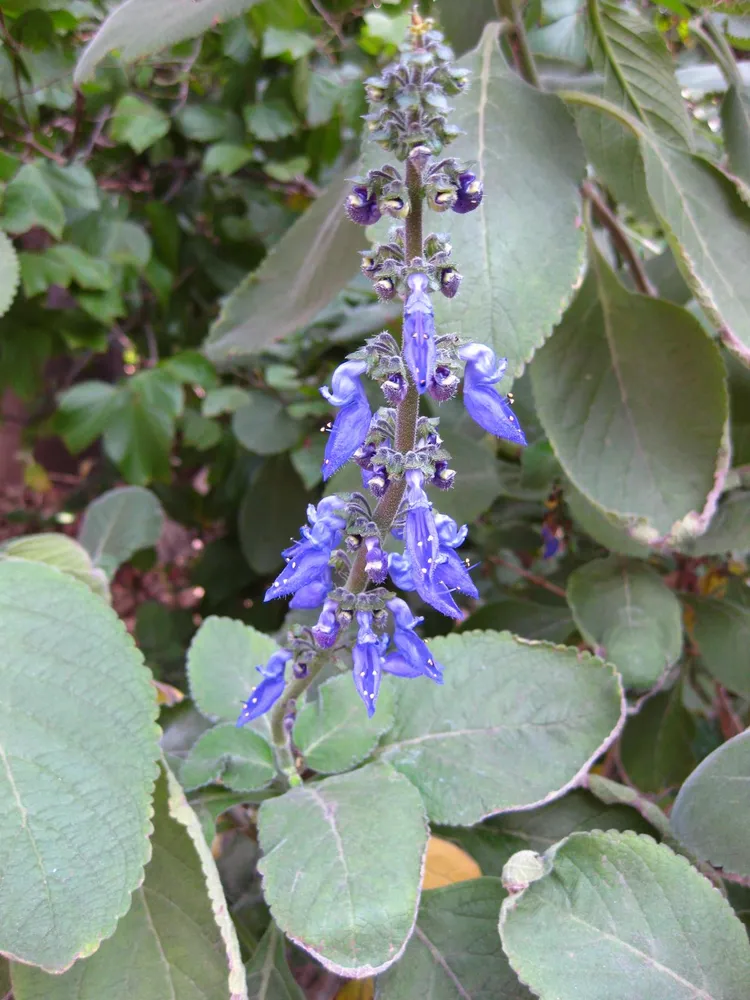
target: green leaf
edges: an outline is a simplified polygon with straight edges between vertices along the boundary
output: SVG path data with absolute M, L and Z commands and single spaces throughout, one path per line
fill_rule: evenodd
M 497 931 L 497 915 L 506 893 L 499 878 L 482 878 L 425 892 L 421 900 L 416 928 L 403 956 L 395 966 L 377 979 L 377 1000 L 405 1000 L 418 997 L 440 1000 L 531 1000 L 532 995 L 518 980 L 502 950 Z
M 32 297 L 46 291 L 49 286 L 53 284 L 67 288 L 74 282 L 84 289 L 106 290 L 112 287 L 114 279 L 109 263 L 95 258 L 73 245 L 60 244 L 49 248 L 41 253 L 23 253 L 20 257 L 22 277 L 26 296 Z
M 0 226 L 11 234 L 24 233 L 36 226 L 43 228 L 57 239 L 61 239 L 65 220 L 65 215 L 63 205 L 48 183 L 38 164 L 24 164 L 5 189 L 0 220 Z
M 167 997 L 209 1000 L 231 996 L 232 1000 L 248 1000 L 239 947 L 220 885 L 218 873 L 195 816 L 173 778 L 162 775 L 155 789 L 151 862 L 147 865 L 143 884 L 133 894 L 131 907 L 111 938 L 103 943 L 94 956 L 78 962 L 62 976 L 51 976 L 31 967 L 14 965 L 12 975 L 16 1000 L 131 1000 L 163 1000 Z
M 0 558 L 22 559 L 47 564 L 69 575 L 83 583 L 95 593 L 109 602 L 110 595 L 106 577 L 102 571 L 94 566 L 86 549 L 73 539 L 57 533 L 27 535 L 12 539 L 0 546 Z
M 629 292 L 622 286 L 591 240 L 593 268 L 552 339 L 538 352 L 530 371 L 538 415 L 559 460 L 569 478 L 591 503 L 621 516 L 649 519 L 652 540 L 681 528 L 683 519 L 696 535 L 707 522 L 726 471 L 727 454 L 720 452 L 729 407 L 722 361 L 718 349 L 695 318 L 678 305 Z
M 373 763 L 357 771 L 294 789 L 261 805 L 258 824 L 259 840 L 264 856 L 257 866 L 263 877 L 264 894 L 276 922 L 288 937 L 318 958 L 326 968 L 341 975 L 363 977 L 383 970 L 399 959 L 414 928 L 428 833 L 422 803 L 416 789 L 392 768 Z
M 708 756 L 686 780 L 677 797 L 670 817 L 670 821 L 675 834 L 697 857 L 734 874 L 750 877 L 750 845 L 747 834 L 749 820 L 748 807 L 750 788 L 750 731 L 745 731 L 725 743 Z
M 430 645 L 436 659 L 446 668 L 443 687 L 417 680 L 401 684 L 396 697 L 395 724 L 383 742 L 382 756 L 419 787 L 432 821 L 467 826 L 495 813 L 516 811 L 538 805 L 561 795 L 576 784 L 617 734 L 622 720 L 622 692 L 619 679 L 611 666 L 574 649 L 518 639 L 506 633 L 475 632 L 435 639 Z M 497 760 L 513 759 L 513 768 L 496 767 Z
M 86 587 L 50 567 L 29 562 L 10 560 L 0 563 L 0 674 L 4 698 L 0 706 L 0 756 L 3 766 L 0 781 L 0 841 L 5 845 L 0 863 L 0 911 L 14 916 L 0 926 L 0 952 L 39 967 L 61 973 L 77 958 L 93 953 L 128 908 L 132 891 L 139 885 L 149 853 L 150 803 L 158 751 L 155 695 L 141 656 L 113 610 Z
M 102 434 L 117 404 L 117 391 L 112 385 L 98 381 L 87 381 L 78 384 L 60 394 L 58 398 L 58 409 L 57 426 L 67 448 L 75 454 L 83 450 Z
M 498 631 L 513 630 L 515 634 L 527 639 L 545 640 L 555 643 L 563 643 L 573 630 L 574 626 L 570 610 L 566 602 L 552 595 L 539 593 L 540 599 L 532 600 L 520 597 L 512 597 L 485 605 L 471 615 L 459 628 L 461 632 L 483 629 L 488 629 Z
M 342 208 L 346 191 L 346 177 L 350 176 L 352 167 L 348 166 L 334 177 L 326 190 L 277 243 L 259 269 L 247 277 L 224 302 L 221 314 L 211 330 L 203 351 L 217 364 L 233 363 L 237 358 L 250 356 L 308 324 L 355 275 L 357 268 L 357 253 L 362 247 L 362 230 L 348 220 Z
M 111 580 L 118 567 L 142 549 L 152 547 L 157 544 L 164 525 L 165 515 L 158 498 L 149 490 L 136 486 L 113 489 L 102 494 L 86 508 L 79 531 L 79 541 L 90 555 L 94 565 L 103 569 Z
M 676 595 L 663 582 L 659 574 L 643 562 L 612 556 L 606 559 L 595 559 L 581 566 L 570 575 L 567 584 L 567 598 L 577 625 L 585 639 L 604 658 L 615 665 L 621 674 L 626 687 L 647 688 L 653 685 L 665 671 L 676 662 L 682 652 L 682 631 L 681 608 Z
M 189 104 L 180 111 L 177 117 L 179 127 L 186 137 L 198 142 L 210 142 L 241 137 L 242 131 L 241 121 L 235 113 L 227 108 L 204 103 L 202 104 Z
M 217 19 L 226 20 L 250 8 L 258 0 L 202 0 L 197 4 L 190 0 L 125 0 L 108 17 L 80 56 L 73 79 L 77 84 L 92 76 L 98 63 L 112 50 L 118 50 L 121 59 L 130 62 L 186 39 L 199 35 L 211 27 Z
M 691 156 L 644 133 L 641 140 L 649 194 L 670 246 L 698 302 L 717 326 L 723 342 L 747 364 L 750 356 L 750 294 L 743 263 L 750 255 L 750 207 L 744 203 L 733 183 L 717 167 L 698 156 Z
M 391 684 L 384 684 L 381 688 L 377 711 L 370 719 L 363 715 L 361 700 L 348 673 L 326 681 L 317 689 L 317 701 L 305 704 L 297 716 L 293 732 L 294 742 L 304 759 L 306 766 L 320 773 L 336 773 L 349 770 L 369 756 L 383 734 L 387 732 L 393 723 L 393 692 Z
M 680 548 L 690 555 L 699 558 L 711 555 L 725 555 L 732 552 L 740 554 L 750 551 L 750 492 L 739 490 L 724 496 L 706 532 Z
M 731 588 L 726 598 L 721 599 L 691 596 L 685 601 L 693 611 L 692 637 L 700 653 L 702 661 L 715 679 L 732 691 L 750 697 L 750 669 L 748 665 L 748 651 L 750 640 L 750 600 L 745 593 L 747 588 L 742 585 Z
M 315 49 L 316 45 L 315 38 L 305 32 L 296 30 L 290 30 L 269 25 L 263 34 L 262 49 L 263 58 L 273 58 L 285 55 L 292 61 L 300 59 Z
M 193 639 L 187 654 L 187 672 L 191 695 L 200 713 L 213 720 L 236 722 L 241 706 L 258 682 L 256 667 L 264 665 L 278 647 L 272 639 L 237 620 L 212 616 L 204 620 Z
M 279 568 L 283 564 L 282 550 L 288 547 L 290 538 L 296 537 L 304 520 L 308 495 L 288 456 L 284 454 L 267 459 L 254 477 L 241 502 L 238 514 L 239 535 L 242 552 L 251 568 L 259 574 L 268 574 Z
M 221 142 L 208 146 L 204 155 L 202 166 L 203 172 L 207 174 L 218 173 L 225 177 L 230 176 L 248 163 L 252 161 L 255 155 L 254 150 L 250 147 L 230 142 Z
M 502 903 L 500 933 L 504 950 L 517 974 L 543 1000 L 601 1000 L 603 982 L 608 1000 L 639 998 L 658 1000 L 730 1000 L 746 995 L 750 989 L 750 946 L 743 926 L 719 892 L 687 860 L 649 838 L 631 833 L 575 833 L 545 854 L 545 875 Z
M 471 90 L 456 99 L 452 121 L 465 132 L 451 146 L 451 155 L 478 164 L 474 169 L 484 182 L 484 198 L 479 208 L 452 227 L 453 257 L 465 275 L 460 296 L 450 301 L 442 299 L 434 304 L 438 325 L 492 346 L 500 355 L 509 357 L 509 372 L 517 374 L 549 334 L 568 303 L 583 263 L 584 234 L 576 222 L 581 210 L 577 185 L 584 176 L 585 158 L 571 118 L 561 110 L 559 98 L 531 88 L 508 69 L 498 47 L 498 24 L 487 25 L 478 48 L 463 61 L 475 76 Z
M 243 112 L 246 126 L 251 135 L 255 138 L 262 141 L 274 141 L 285 138 L 293 134 L 300 128 L 300 123 L 289 104 L 282 99 L 272 98 L 261 103 L 246 106 Z
M 647 558 L 650 550 L 647 545 L 640 542 L 631 536 L 628 530 L 628 523 L 594 505 L 578 490 L 569 481 L 565 486 L 565 500 L 571 515 L 578 526 L 595 541 L 612 552 L 627 556 Z
M 262 455 L 274 455 L 288 450 L 297 444 L 303 425 L 288 416 L 285 405 L 278 397 L 262 392 L 252 392 L 245 405 L 235 411 L 232 420 L 232 429 L 239 442 L 250 451 Z
M 239 792 L 249 792 L 264 788 L 274 780 L 276 773 L 273 752 L 269 744 L 262 736 L 248 728 L 239 729 L 233 724 L 227 723 L 216 726 L 202 735 L 193 746 L 180 771 L 181 784 L 188 790 L 196 788 L 218 781 L 228 789 Z
M 218 422 L 204 417 L 193 409 L 187 409 L 183 418 L 183 441 L 185 445 L 201 451 L 206 451 L 216 446 L 222 440 L 222 429 Z
M 692 748 L 696 732 L 695 719 L 682 705 L 682 693 L 679 684 L 669 693 L 660 693 L 648 699 L 635 716 L 629 718 L 620 740 L 620 751 L 624 770 L 630 780 L 642 793 L 659 793 L 671 787 L 679 786 L 696 764 Z
M 45 160 L 39 164 L 39 168 L 51 189 L 66 208 L 73 210 L 73 214 L 79 213 L 83 210 L 90 212 L 97 212 L 102 204 L 96 177 L 83 163 L 77 162 L 61 165 L 50 160 Z
M 157 107 L 133 95 L 125 94 L 118 101 L 114 109 L 109 129 L 110 136 L 117 142 L 127 143 L 138 155 L 168 133 L 170 126 L 169 117 Z
M 285 940 L 283 935 L 272 921 L 246 967 L 248 992 L 251 1000 L 305 1000 L 304 995 L 294 978 L 287 962 Z
M 475 859 L 485 875 L 501 876 L 503 868 L 512 855 L 521 850 L 529 850 L 541 853 L 573 832 L 591 830 L 634 830 L 638 832 L 652 832 L 653 828 L 639 814 L 635 809 L 625 805 L 604 805 L 591 793 L 582 789 L 576 789 L 560 799 L 541 808 L 492 818 L 477 826 L 469 828 L 439 827 L 434 832 L 455 842 Z
M 0 229 L 0 317 L 4 316 L 11 307 L 18 289 L 20 278 L 20 272 L 19 259 L 13 244 L 7 235 Z
M 250 392 L 237 386 L 222 386 L 208 391 L 202 402 L 201 414 L 205 417 L 210 418 L 226 413 L 232 413 L 246 405 L 252 396 Z
M 462 406 L 456 419 L 456 408 L 450 410 L 447 405 L 440 412 L 441 419 L 440 430 L 446 447 L 451 454 L 450 467 L 456 471 L 456 486 L 451 490 L 440 493 L 439 500 L 440 511 L 460 523 L 471 521 L 487 510 L 502 491 L 502 480 L 494 453 L 494 444 L 489 438 L 477 439 L 467 434 L 465 412 Z
M 750 92 L 749 88 L 732 85 L 728 90 L 722 102 L 721 115 L 723 133 L 729 169 L 741 182 L 750 187 Z
M 176 419 L 182 413 L 183 391 L 181 386 L 166 370 L 148 369 L 131 376 L 119 386 L 116 407 L 109 415 L 104 432 L 104 447 L 107 454 L 118 466 L 127 480 L 136 485 L 142 485 L 154 479 L 168 481 L 171 473 L 169 458 L 176 430 Z
M 176 380 L 184 384 L 196 385 L 208 390 L 218 386 L 218 377 L 214 367 L 199 351 L 187 349 L 179 352 L 161 362 L 159 366 L 167 372 Z
M 438 13 L 438 22 L 448 41 L 456 53 L 460 56 L 477 45 L 486 24 L 497 17 L 494 0 L 474 0 L 470 6 L 456 3 L 455 0 L 435 0 L 435 7 Z

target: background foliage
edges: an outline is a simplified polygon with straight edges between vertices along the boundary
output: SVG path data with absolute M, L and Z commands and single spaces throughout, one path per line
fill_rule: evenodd
M 292 616 L 261 598 L 310 502 L 321 497 L 322 426 L 330 414 L 317 389 L 365 335 L 398 325 L 399 307 L 376 300 L 357 268 L 363 235 L 341 212 L 346 178 L 358 171 L 364 79 L 395 53 L 409 20 L 407 4 L 317 0 L 129 0 L 118 8 L 85 0 L 5 0 L 0 15 L 0 467 L 2 471 L 0 589 L 0 907 L 0 991 L 19 999 L 380 997 L 741 998 L 750 993 L 748 795 L 750 471 L 750 59 L 750 13 L 738 4 L 531 0 L 522 17 L 513 4 L 440 0 L 430 5 L 475 81 L 456 101 L 457 155 L 476 162 L 486 185 L 482 208 L 454 227 L 453 252 L 465 277 L 460 298 L 442 304 L 438 325 L 489 344 L 510 360 L 516 408 L 531 444 L 524 450 L 486 438 L 453 400 L 440 406 L 441 430 L 459 476 L 440 508 L 470 527 L 468 546 L 480 594 L 456 628 L 428 611 L 425 628 L 447 673 L 444 687 L 384 685 L 376 717 L 366 721 L 349 682 L 329 672 L 300 709 L 293 731 L 305 785 L 284 791 L 264 720 L 236 731 L 237 708 Z M 329 489 L 354 489 L 358 477 L 345 467 Z

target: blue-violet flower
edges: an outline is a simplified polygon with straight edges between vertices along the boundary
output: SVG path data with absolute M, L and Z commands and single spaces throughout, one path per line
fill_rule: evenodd
M 325 451 L 325 455 L 322 467 L 323 477 L 326 480 L 348 461 L 362 444 L 369 430 L 372 415 L 368 401 L 360 380 L 367 368 L 366 362 L 348 361 L 342 364 L 334 371 L 332 379 L 332 391 L 326 385 L 320 389 L 321 394 L 333 405 L 340 408 L 332 427 Z
M 455 213 L 466 214 L 476 209 L 482 201 L 483 195 L 483 185 L 473 172 L 465 171 L 458 176 L 457 196 L 452 208 Z
M 381 212 L 377 202 L 377 198 L 373 195 L 369 195 L 367 187 L 363 185 L 355 185 L 346 200 L 346 210 L 349 217 L 352 221 L 360 225 L 367 226 L 375 224 L 381 217 Z
M 265 666 L 259 666 L 255 669 L 264 677 L 253 690 L 246 701 L 235 725 L 239 728 L 266 713 L 281 696 L 285 686 L 285 668 L 292 655 L 288 650 L 280 649 L 272 655 Z
M 424 620 L 420 617 L 414 617 L 407 603 L 399 598 L 395 598 L 386 603 L 394 618 L 394 629 L 393 640 L 398 652 L 391 653 L 383 659 L 382 668 L 387 672 L 404 677 L 426 676 L 439 684 L 443 684 L 442 667 L 434 659 L 427 645 L 415 632 L 415 628 Z
M 424 601 L 445 615 L 460 619 L 462 613 L 449 593 L 449 589 L 436 575 L 439 547 L 438 532 L 432 512 L 432 505 L 422 487 L 424 476 L 422 472 L 413 469 L 406 472 L 407 492 L 407 509 L 404 536 L 415 588 Z
M 502 379 L 507 367 L 507 359 L 498 361 L 493 351 L 485 345 L 472 343 L 459 348 L 459 356 L 466 362 L 464 378 L 463 395 L 465 408 L 474 421 L 485 430 L 495 436 L 525 446 L 527 442 L 524 434 L 506 398 L 499 395 L 493 386 Z
M 295 607 L 315 607 L 320 605 L 308 603 L 319 594 L 322 600 L 330 588 L 331 574 L 329 563 L 332 551 L 340 543 L 346 521 L 335 512 L 341 507 L 341 500 L 335 496 L 323 498 L 317 506 L 308 505 L 308 518 L 310 526 L 301 528 L 302 539 L 282 552 L 288 564 L 266 592 L 265 601 L 295 593 L 300 599 Z
M 433 378 L 436 360 L 434 312 L 428 292 L 429 281 L 426 275 L 419 273 L 408 275 L 407 282 L 409 293 L 404 304 L 403 337 L 403 349 L 404 357 L 420 395 L 427 389 Z
M 353 650 L 353 678 L 356 689 L 365 706 L 370 717 L 374 714 L 382 675 L 382 651 L 383 643 L 372 629 L 372 612 L 357 612 L 358 634 Z

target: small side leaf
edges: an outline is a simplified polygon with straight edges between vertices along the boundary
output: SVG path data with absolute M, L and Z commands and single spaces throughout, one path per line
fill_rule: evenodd
M 164 524 L 165 514 L 158 499 L 150 490 L 137 486 L 117 488 L 104 493 L 86 507 L 79 531 L 79 542 L 88 551 L 94 564 L 104 570 L 110 579 L 120 565 L 129 560 L 137 551 L 157 545 Z

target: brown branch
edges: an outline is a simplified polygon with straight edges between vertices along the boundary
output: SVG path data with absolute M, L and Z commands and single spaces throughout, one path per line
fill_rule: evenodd
M 527 570 L 521 566 L 517 565 L 506 560 L 499 556 L 492 556 L 490 561 L 513 571 L 523 578 L 536 585 L 562 598 L 566 599 L 566 593 L 564 589 L 542 577 Z
M 581 193 L 590 203 L 598 220 L 609 232 L 615 246 L 628 265 L 633 280 L 639 292 L 644 295 L 656 297 L 658 293 L 648 277 L 641 259 L 632 246 L 619 220 L 609 207 L 597 188 L 592 182 L 587 180 L 581 186 Z

